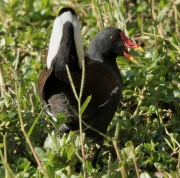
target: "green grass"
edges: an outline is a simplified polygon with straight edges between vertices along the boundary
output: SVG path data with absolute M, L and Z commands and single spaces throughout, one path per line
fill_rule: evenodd
M 154 177 L 165 176 L 180 177 L 180 127 L 180 46 L 180 10 L 180 2 L 172 0 L 130 1 L 115 0 L 99 1 L 95 0 L 89 1 L 51 1 L 45 0 L 39 1 L 19 0 L 5 1 L 1 0 L 0 5 L 0 84 L 1 89 L 0 110 L 0 177 L 86 177 Z M 139 60 L 139 65 L 133 64 L 123 57 L 119 57 L 117 61 L 124 80 L 124 89 L 119 108 L 108 128 L 105 139 L 104 148 L 102 155 L 102 171 L 98 165 L 96 170 L 91 165 L 89 157 L 93 154 L 91 150 L 91 141 L 85 138 L 83 155 L 81 143 L 82 139 L 77 132 L 73 132 L 68 135 L 56 135 L 59 127 L 62 123 L 64 116 L 60 114 L 57 123 L 44 113 L 37 91 L 37 82 L 40 71 L 45 67 L 45 63 L 49 40 L 54 20 L 60 8 L 70 6 L 75 9 L 80 19 L 85 51 L 88 47 L 89 43 L 93 37 L 100 29 L 111 26 L 120 28 L 130 37 L 143 47 L 145 52 L 141 53 L 131 50 L 134 57 Z M 76 169 L 79 162 L 85 162 L 78 173 Z M 80 114 L 84 110 L 80 107 Z

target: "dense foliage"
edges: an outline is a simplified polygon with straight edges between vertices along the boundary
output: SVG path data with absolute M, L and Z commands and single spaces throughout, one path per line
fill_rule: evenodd
M 0 177 L 81 177 L 85 176 L 84 169 L 88 177 L 172 177 L 180 177 L 180 55 L 180 3 L 175 0 L 162 0 L 158 1 L 150 0 L 141 1 L 129 0 L 91 0 L 55 1 L 46 0 L 36 1 L 1 0 L 0 5 L 0 83 L 1 90 L 0 109 Z M 113 26 L 121 29 L 145 49 L 145 53 L 139 53 L 131 49 L 131 53 L 137 58 L 140 64 L 133 64 L 123 57 L 116 59 L 124 79 L 124 87 L 122 99 L 117 112 L 108 128 L 103 151 L 97 169 L 93 168 L 89 160 L 85 161 L 86 168 L 79 167 L 82 159 L 78 132 L 73 132 L 68 135 L 57 135 L 59 126 L 63 122 L 64 116 L 60 114 L 58 122 L 54 122 L 51 118 L 44 113 L 37 91 L 37 81 L 40 72 L 45 66 L 48 45 L 54 19 L 60 8 L 70 6 L 74 8 L 80 19 L 84 45 L 86 50 L 90 41 L 97 32 L 104 27 Z M 84 146 L 87 157 L 91 154 L 91 142 L 86 138 Z

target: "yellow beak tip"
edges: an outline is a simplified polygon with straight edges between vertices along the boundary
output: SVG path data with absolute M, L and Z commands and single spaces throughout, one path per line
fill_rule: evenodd
M 144 50 L 140 45 L 137 49 L 140 51 L 144 52 Z
M 137 64 L 139 64 L 139 62 L 131 56 L 129 59 L 133 62 Z

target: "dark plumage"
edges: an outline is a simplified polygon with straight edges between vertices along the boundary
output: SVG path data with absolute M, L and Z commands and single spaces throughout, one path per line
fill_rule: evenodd
M 77 91 L 80 90 L 82 70 L 81 69 L 81 62 L 83 58 L 83 49 L 81 43 L 79 26 L 73 25 L 78 22 L 75 12 L 70 8 L 63 8 L 60 12 L 56 22 L 55 22 L 50 43 L 49 51 L 49 55 L 47 59 L 47 68 L 44 69 L 40 75 L 38 85 L 40 98 L 44 106 L 48 105 L 45 110 L 55 118 L 60 111 L 65 114 L 69 123 L 65 124 L 60 127 L 61 132 L 68 132 L 71 130 L 79 130 L 79 125 L 78 118 L 74 113 L 74 111 L 78 112 L 77 102 L 72 91 L 67 74 L 65 65 L 68 65 Z M 82 100 L 82 104 L 88 96 L 91 95 L 92 99 L 84 112 L 82 117 L 84 122 L 85 122 L 91 127 L 103 133 L 106 133 L 107 128 L 112 119 L 117 108 L 120 100 L 123 85 L 122 78 L 116 63 L 116 56 L 125 56 L 133 60 L 132 56 L 125 50 L 125 47 L 139 48 L 139 46 L 128 39 L 120 29 L 114 28 L 107 28 L 100 31 L 94 38 L 91 43 L 87 54 L 85 58 L 85 81 Z M 99 133 L 94 131 L 90 128 L 83 127 L 87 137 L 91 137 L 95 142 L 102 146 L 103 142 L 103 138 Z M 53 38 L 53 32 L 58 32 L 55 27 L 59 28 L 59 33 L 62 33 L 59 38 Z M 56 49 L 53 54 L 50 49 L 54 49 L 53 45 L 55 45 Z M 58 21 L 62 23 L 59 27 Z M 76 35 L 80 35 L 77 40 Z M 67 20 L 69 19 L 75 19 L 73 20 Z M 80 44 L 76 43 L 80 41 Z

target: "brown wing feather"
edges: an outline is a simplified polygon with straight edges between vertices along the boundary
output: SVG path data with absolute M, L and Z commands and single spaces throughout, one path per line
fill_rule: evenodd
M 47 102 L 45 97 L 44 88 L 47 80 L 51 74 L 53 69 L 54 68 L 47 69 L 46 67 L 40 74 L 38 81 L 38 90 L 41 101 L 43 105 L 43 106 L 47 105 Z
M 118 80 L 115 74 L 108 68 L 101 63 L 96 61 L 88 60 L 86 60 L 85 71 L 85 77 L 84 94 L 88 95 L 92 95 L 92 99 L 94 103 L 95 102 L 97 106 L 101 105 L 108 101 L 108 100 L 110 97 L 112 92 L 118 85 Z M 81 84 L 82 70 L 77 72 L 72 72 L 71 75 L 75 86 L 79 91 Z M 66 72 L 65 72 L 60 71 L 55 73 L 56 77 L 61 80 L 69 84 L 70 84 L 68 77 Z

